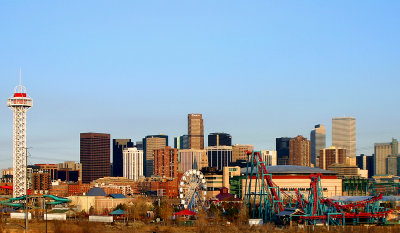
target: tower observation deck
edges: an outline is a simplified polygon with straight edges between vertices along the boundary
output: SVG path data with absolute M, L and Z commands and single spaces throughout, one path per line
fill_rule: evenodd
M 15 89 L 13 96 L 9 98 L 7 102 L 7 106 L 13 110 L 13 197 L 19 197 L 25 195 L 27 190 L 26 179 L 27 158 L 26 139 L 26 113 L 29 108 L 33 106 L 33 100 L 27 96 L 25 87 L 21 86 L 21 80 L 19 84 Z

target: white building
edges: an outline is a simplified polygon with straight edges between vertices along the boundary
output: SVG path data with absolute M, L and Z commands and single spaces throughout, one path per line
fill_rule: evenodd
M 138 150 L 134 147 L 135 148 L 125 148 L 123 151 L 123 177 L 128 178 L 126 179 L 138 180 L 140 176 L 143 176 L 143 150 Z
M 262 150 L 261 152 L 262 160 L 267 163 L 265 164 L 268 166 L 276 166 L 277 164 L 277 151 L 275 150 Z

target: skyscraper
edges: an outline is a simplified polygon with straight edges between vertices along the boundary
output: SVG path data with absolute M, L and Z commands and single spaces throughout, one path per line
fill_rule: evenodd
M 203 123 L 202 114 L 188 114 L 188 126 L 189 144 L 189 148 L 192 149 L 204 149 L 204 128 Z
M 212 133 L 208 135 L 208 146 L 232 146 L 232 137 L 230 134 L 224 133 Z
M 127 148 L 123 149 L 123 177 L 128 178 L 126 179 L 138 180 L 140 176 L 143 176 L 143 151 L 136 148 Z
M 340 117 L 336 118 L 332 118 L 332 146 L 334 146 L 337 148 L 341 148 L 346 149 L 347 153 L 347 156 L 355 159 L 356 157 L 356 119 L 352 117 Z
M 324 125 L 320 124 L 316 125 L 315 124 L 315 128 L 311 131 L 310 137 L 311 145 L 311 163 L 316 166 L 320 165 L 317 163 L 317 158 L 319 155 L 320 150 L 326 147 L 326 131 Z
M 368 170 L 368 178 L 371 178 L 374 174 L 374 167 L 373 156 L 369 156 L 362 154 L 359 156 L 357 156 L 356 161 L 358 167 L 363 170 Z
M 146 177 L 150 177 L 153 175 L 154 169 L 154 150 L 161 149 L 162 149 L 166 146 L 168 146 L 168 136 L 166 135 L 148 135 L 150 136 L 146 136 L 143 140 L 144 161 L 145 162 L 144 169 L 144 173 Z
M 172 178 L 176 178 L 178 175 L 178 149 L 169 147 L 170 146 L 167 146 L 162 149 L 160 149 L 154 150 L 154 175 L 157 175 L 163 177 Z
M 289 143 L 289 165 L 308 166 L 312 165 L 311 164 L 311 154 L 310 141 L 303 137 L 303 136 L 300 135 L 296 137 L 291 139 Z
M 374 156 L 374 167 L 375 175 L 384 175 L 389 174 L 389 169 L 387 168 L 390 168 L 390 173 L 393 173 L 393 164 L 389 164 L 391 160 L 393 162 L 395 161 L 394 157 L 398 155 L 398 151 L 399 147 L 398 141 L 396 139 L 392 139 L 392 142 L 384 143 L 375 143 L 374 147 L 375 151 Z M 388 160 L 389 156 L 391 158 Z
M 291 139 L 290 137 L 283 137 L 279 138 L 276 138 L 276 142 L 277 160 L 277 164 L 280 165 L 289 165 L 289 143 Z
M 216 170 L 222 171 L 223 167 L 229 166 L 229 165 L 232 161 L 232 146 L 212 146 L 206 148 L 207 152 L 209 167 L 214 167 L 218 169 Z
M 123 175 L 123 150 L 126 148 L 133 147 L 134 145 L 132 141 L 131 143 L 131 139 L 113 139 L 113 172 L 112 176 L 117 177 L 122 177 Z
M 183 136 L 174 137 L 174 148 L 181 149 L 189 149 L 189 135 L 181 135 Z
M 98 133 L 80 133 L 80 162 L 82 166 L 82 183 L 89 183 L 96 179 L 110 176 L 110 134 Z

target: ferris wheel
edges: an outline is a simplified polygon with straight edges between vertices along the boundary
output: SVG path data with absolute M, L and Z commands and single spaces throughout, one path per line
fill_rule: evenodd
M 185 209 L 189 209 L 193 211 L 200 209 L 200 207 L 205 207 L 205 204 L 207 188 L 206 181 L 203 174 L 200 171 L 192 169 L 194 170 L 189 170 L 185 172 L 180 181 L 179 188 L 181 203 Z

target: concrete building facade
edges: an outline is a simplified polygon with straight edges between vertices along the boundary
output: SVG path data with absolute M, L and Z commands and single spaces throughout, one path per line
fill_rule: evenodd
M 123 177 L 133 180 L 137 180 L 141 177 L 144 176 L 143 170 L 144 166 L 143 159 L 143 151 L 134 147 L 132 148 L 125 148 L 123 151 Z
M 273 150 L 262 150 L 261 152 L 262 160 L 267 163 L 265 164 L 268 166 L 276 166 L 277 164 L 277 151 Z

